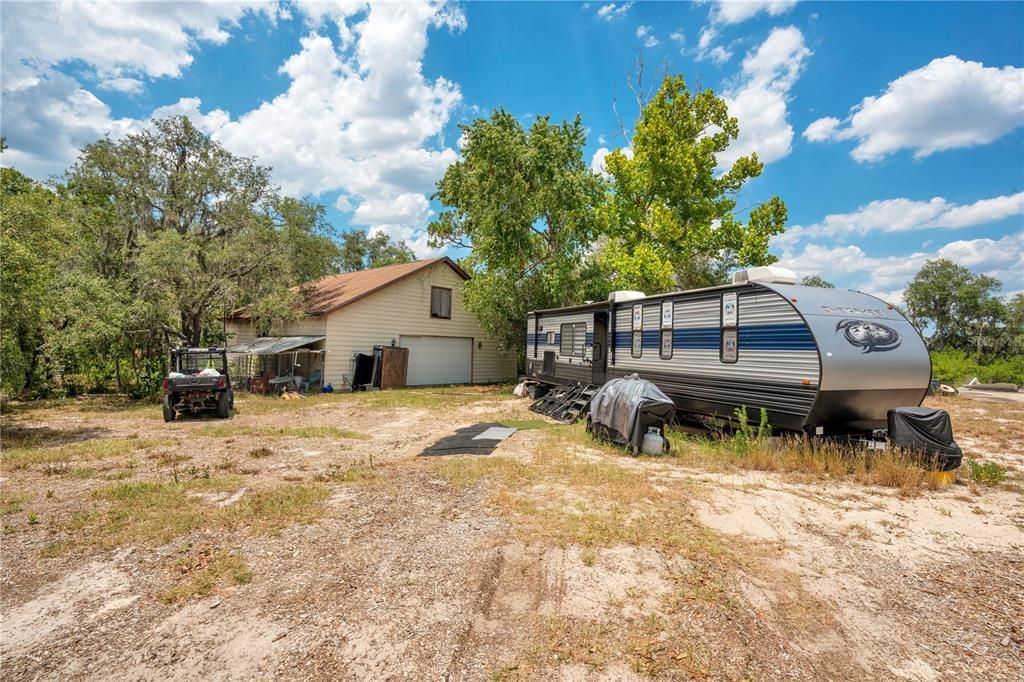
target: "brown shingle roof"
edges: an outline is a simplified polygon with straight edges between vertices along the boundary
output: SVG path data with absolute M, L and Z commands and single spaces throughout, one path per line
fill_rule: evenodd
M 466 280 L 470 279 L 469 275 L 448 257 L 441 257 L 365 270 L 326 276 L 299 286 L 305 294 L 306 302 L 305 313 L 313 316 L 327 314 L 427 268 L 444 262 Z M 234 317 L 247 318 L 247 308 L 234 312 Z

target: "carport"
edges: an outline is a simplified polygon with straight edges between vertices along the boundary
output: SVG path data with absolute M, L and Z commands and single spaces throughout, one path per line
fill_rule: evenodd
M 322 385 L 325 353 L 324 346 L 325 336 L 279 336 L 275 337 L 260 337 L 246 343 L 238 344 L 227 349 L 230 373 L 234 387 L 238 390 L 260 393 L 277 393 L 287 388 L 300 391 L 318 391 Z

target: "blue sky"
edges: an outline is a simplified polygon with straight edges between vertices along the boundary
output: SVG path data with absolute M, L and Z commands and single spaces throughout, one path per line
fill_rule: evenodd
M 580 114 L 590 132 L 585 156 L 597 171 L 604 152 L 626 145 L 611 105 L 615 98 L 628 126 L 638 114 L 626 81 L 640 52 L 652 77 L 661 65 L 725 97 L 740 122 L 741 139 L 719 164 L 756 150 L 766 163 L 763 175 L 743 190 L 740 205 L 753 205 L 778 193 L 790 208 L 790 229 L 771 246 L 785 266 L 898 302 L 905 284 L 928 258 L 944 256 L 1002 279 L 1007 294 L 1024 288 L 1024 3 L 823 3 L 770 0 L 732 3 L 564 3 L 362 4 L 345 2 L 258 2 L 89 4 L 2 3 L 3 131 L 10 148 L 2 161 L 40 178 L 63 171 L 80 147 L 106 134 L 117 136 L 141 129 L 151 117 L 182 112 L 236 153 L 256 156 L 275 168 L 275 178 L 288 193 L 314 196 L 324 203 L 335 226 L 387 231 L 428 255 L 424 229 L 437 207 L 428 200 L 434 184 L 458 154 L 458 124 L 502 106 L 528 123 L 538 113 L 561 119 Z

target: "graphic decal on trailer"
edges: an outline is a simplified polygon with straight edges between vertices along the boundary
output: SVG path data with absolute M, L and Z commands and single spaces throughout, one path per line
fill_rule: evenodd
M 836 333 L 842 332 L 846 341 L 853 346 L 861 349 L 863 353 L 880 352 L 894 350 L 901 345 L 900 335 L 893 328 L 875 321 L 870 321 L 855 319 L 845 319 L 836 324 Z

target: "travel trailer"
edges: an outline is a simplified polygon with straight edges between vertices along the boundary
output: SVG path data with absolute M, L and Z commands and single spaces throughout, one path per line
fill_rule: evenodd
M 921 335 L 897 309 L 877 298 L 856 291 L 798 286 L 791 271 L 768 266 L 735 273 L 729 285 L 648 296 L 638 292 L 615 292 L 605 301 L 528 313 L 526 337 L 526 378 L 549 384 L 601 384 L 610 379 L 635 374 L 653 382 L 675 402 L 679 412 L 731 419 L 737 408 L 747 408 L 749 418 L 756 421 L 763 407 L 773 428 L 823 435 L 857 434 L 885 428 L 889 408 L 921 405 L 931 378 L 930 356 Z

